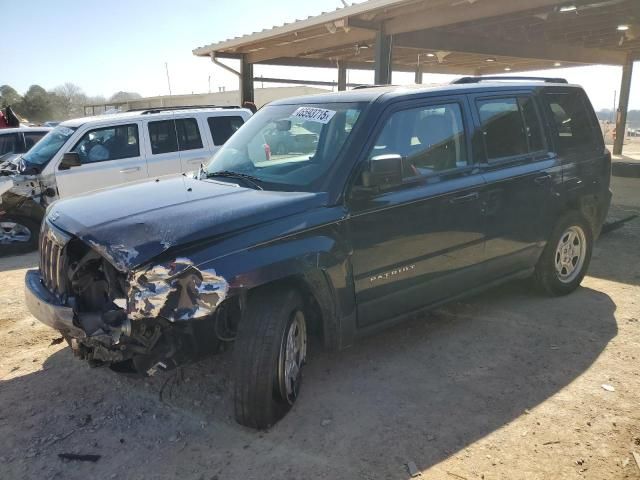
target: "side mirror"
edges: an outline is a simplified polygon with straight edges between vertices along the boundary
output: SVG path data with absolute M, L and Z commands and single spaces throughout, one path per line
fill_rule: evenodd
M 402 164 L 403 160 L 401 155 L 397 154 L 387 154 L 372 157 L 369 161 L 367 167 L 362 174 L 362 186 L 369 189 L 374 188 L 387 189 L 402 185 Z
M 73 167 L 80 166 L 82 165 L 79 154 L 75 152 L 68 152 L 64 154 L 59 166 L 59 170 L 67 170 Z

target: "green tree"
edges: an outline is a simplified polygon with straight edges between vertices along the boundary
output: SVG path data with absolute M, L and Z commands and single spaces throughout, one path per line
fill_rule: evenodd
M 16 107 L 22 102 L 22 98 L 14 88 L 8 85 L 2 85 L 0 88 L 0 107 L 4 107 L 9 106 Z
M 109 100 L 111 102 L 125 102 L 129 100 L 139 99 L 143 97 L 140 94 L 135 92 L 131 92 L 119 91 L 110 97 Z
M 20 113 L 32 122 L 43 122 L 51 119 L 53 114 L 53 104 L 51 96 L 45 89 L 38 85 L 32 85 L 24 95 L 20 108 Z
M 87 102 L 87 97 L 79 86 L 69 82 L 68 82 L 63 85 L 56 87 L 53 91 L 54 98 L 52 98 L 54 105 L 54 117 L 57 119 L 66 119 L 84 116 L 84 106 Z

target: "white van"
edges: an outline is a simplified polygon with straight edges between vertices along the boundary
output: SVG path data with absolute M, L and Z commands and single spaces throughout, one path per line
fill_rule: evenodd
M 201 163 L 207 162 L 217 150 L 252 115 L 250 110 L 237 107 L 208 107 L 193 107 L 157 108 L 69 120 L 59 124 L 26 153 L 9 164 L 0 165 L 0 254 L 11 245 L 13 250 L 27 244 L 32 248 L 36 246 L 39 223 L 47 206 L 57 199 L 132 182 L 197 170 Z

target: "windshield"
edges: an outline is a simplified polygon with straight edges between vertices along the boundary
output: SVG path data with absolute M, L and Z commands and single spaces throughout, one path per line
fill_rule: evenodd
M 278 105 L 264 107 L 233 135 L 217 153 L 205 168 L 206 177 L 215 178 L 217 172 L 223 172 L 221 179 L 233 182 L 233 173 L 248 176 L 262 187 L 269 189 L 298 190 L 313 191 L 314 187 L 336 160 L 340 151 L 361 113 L 363 105 L 354 103 L 329 103 L 308 105 Z
M 77 128 L 58 126 L 41 139 L 38 143 L 27 152 L 22 158 L 26 162 L 30 164 L 42 166 L 46 165 L 60 149 Z

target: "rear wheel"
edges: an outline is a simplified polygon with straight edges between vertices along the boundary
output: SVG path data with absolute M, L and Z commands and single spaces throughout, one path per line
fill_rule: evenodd
M 587 271 L 591 259 L 593 244 L 593 235 L 588 221 L 580 214 L 576 212 L 571 212 L 563 217 L 555 227 L 547 244 L 536 266 L 534 277 L 536 284 L 545 292 L 552 295 L 565 295 L 572 292 L 579 286 Z
M 12 254 L 29 252 L 37 249 L 37 245 L 39 232 L 39 224 L 34 220 L 24 217 L 13 216 L 0 218 L 0 251 Z
M 234 348 L 233 358 L 235 379 L 234 397 L 235 417 L 239 424 L 254 428 L 261 429 L 270 427 L 286 414 L 298 398 L 302 380 L 302 368 L 305 364 L 307 351 L 307 327 L 302 298 L 297 291 L 290 289 L 267 287 L 259 290 L 250 295 L 246 312 L 240 322 Z

